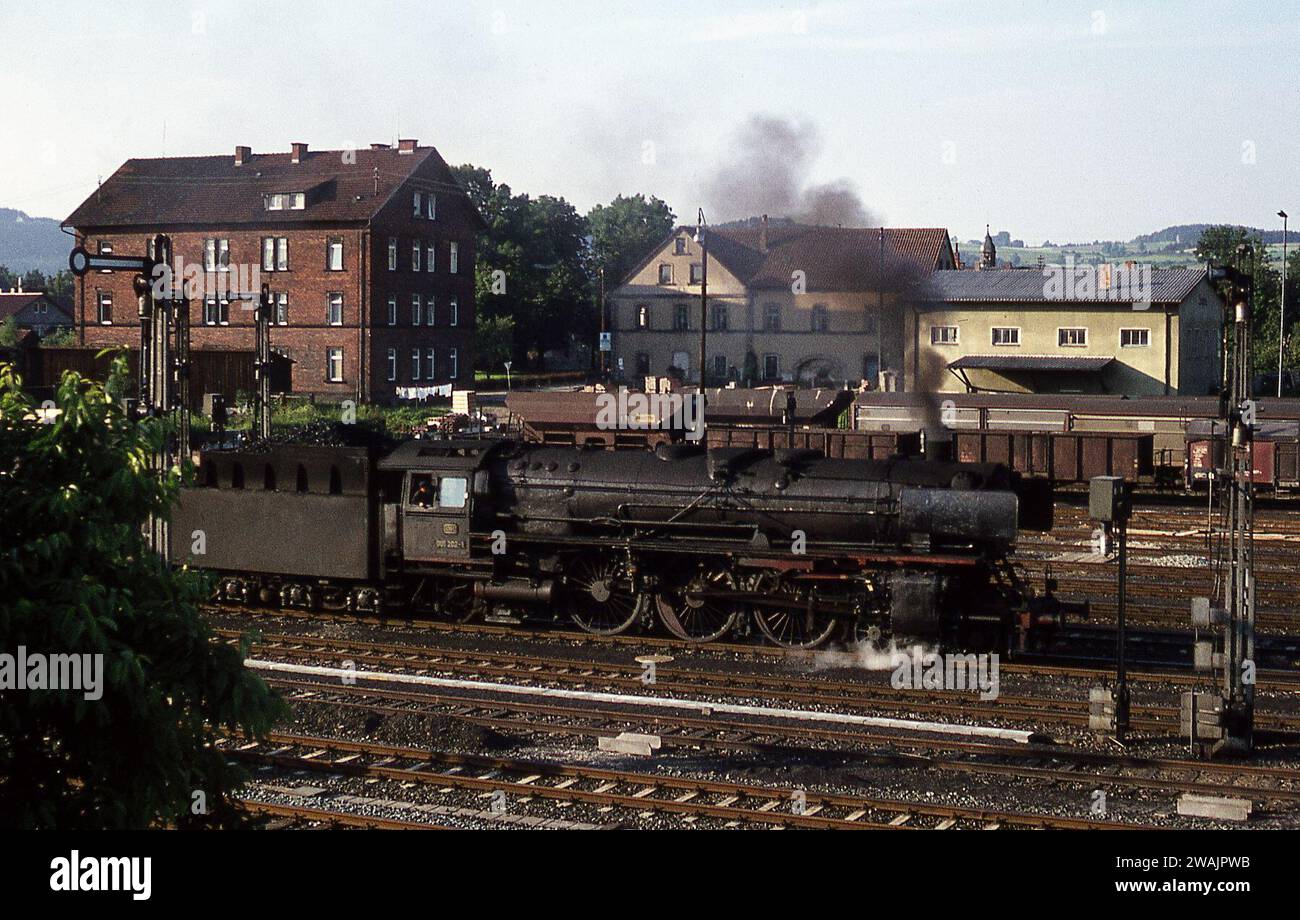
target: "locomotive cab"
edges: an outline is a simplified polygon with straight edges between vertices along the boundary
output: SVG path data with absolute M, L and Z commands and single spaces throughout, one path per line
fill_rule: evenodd
M 500 442 L 475 440 L 469 441 L 409 441 L 380 463 L 381 469 L 401 475 L 400 500 L 384 510 L 389 526 L 397 532 L 390 534 L 389 547 L 398 548 L 405 562 L 456 562 L 470 559 L 470 537 L 475 510 L 475 498 L 483 489 L 476 489 L 483 463 Z

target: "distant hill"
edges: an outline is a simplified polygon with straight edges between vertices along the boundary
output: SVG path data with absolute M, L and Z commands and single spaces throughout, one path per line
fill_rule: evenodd
M 73 239 L 59 229 L 59 221 L 49 218 L 33 217 L 21 211 L 0 207 L 0 264 L 17 273 L 24 273 L 34 268 L 48 275 L 67 268 L 68 255 L 73 246 Z

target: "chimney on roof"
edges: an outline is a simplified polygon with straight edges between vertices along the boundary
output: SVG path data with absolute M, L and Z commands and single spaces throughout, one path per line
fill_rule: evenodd
M 291 160 L 292 164 L 299 164 L 306 155 L 308 148 L 308 143 L 294 142 L 291 146 L 292 153 Z
M 247 146 L 236 146 L 234 156 L 234 165 L 241 166 L 251 158 L 251 148 Z
M 413 154 L 416 148 L 418 141 L 415 139 L 399 139 L 399 153 L 404 154 Z
M 768 214 L 763 214 L 761 218 L 761 224 L 759 244 L 760 252 L 767 253 L 769 249 L 768 224 Z
M 383 150 L 390 149 L 391 145 L 384 143 L 370 143 L 370 149 L 375 150 Z

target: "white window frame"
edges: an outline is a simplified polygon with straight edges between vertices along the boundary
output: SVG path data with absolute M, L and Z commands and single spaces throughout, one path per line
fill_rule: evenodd
M 436 220 L 437 214 L 437 210 L 436 205 L 437 201 L 437 197 L 435 193 L 430 192 L 425 195 L 425 217 L 430 220 Z
M 960 341 L 959 325 L 930 325 L 930 343 L 933 346 L 944 345 L 958 345 Z M 951 337 L 947 337 L 949 332 L 951 332 Z
M 425 254 L 426 272 L 433 273 L 436 269 L 436 243 L 430 242 L 425 245 Z
M 458 348 L 449 348 L 448 361 L 450 370 L 448 378 L 454 380 L 458 378 Z
M 112 293 L 107 291 L 98 291 L 96 299 L 96 305 L 97 313 L 96 317 L 98 325 L 113 325 L 112 312 L 113 302 Z
M 448 325 L 453 327 L 458 326 L 458 298 L 454 297 L 449 299 L 448 308 L 449 313 L 448 320 Z
M 395 236 L 388 239 L 388 271 L 397 271 L 398 253 L 398 240 Z
M 274 325 L 285 326 L 289 324 L 288 314 L 289 304 L 287 292 L 272 292 L 272 298 L 275 309 L 274 320 Z
M 703 280 L 703 267 L 702 263 L 691 263 L 688 271 L 689 284 L 694 285 L 701 285 Z
M 423 217 L 423 193 L 419 191 L 413 191 L 413 217 L 418 218 Z
M 262 270 L 269 272 L 275 271 L 275 252 L 276 248 L 275 237 L 262 237 Z
M 285 271 L 289 270 L 288 237 L 275 237 L 276 271 Z
M 1088 347 L 1089 340 L 1088 327 L 1058 327 L 1057 332 L 1058 347 L 1065 348 L 1084 348 Z M 1063 334 L 1067 332 L 1083 332 L 1082 341 L 1069 343 L 1063 341 Z
M 436 296 L 431 294 L 426 297 L 425 306 L 425 324 L 430 327 L 436 326 Z
M 450 274 L 458 274 L 459 250 L 458 242 L 452 241 L 449 245 L 449 268 L 448 270 Z
M 397 380 L 397 348 L 387 348 L 387 380 L 391 382 Z
M 339 383 L 344 382 L 343 351 L 343 347 L 327 347 L 327 381 L 333 383 Z M 335 365 L 337 361 L 337 374 Z
M 1119 346 L 1122 348 L 1143 348 L 1150 347 L 1150 327 L 1129 327 L 1119 329 Z M 1142 333 L 1142 336 L 1145 340 L 1141 342 L 1133 342 L 1126 344 L 1124 338 L 1126 333 Z
M 420 381 L 421 349 L 418 347 L 414 347 L 411 354 L 412 364 L 412 371 L 411 380 L 414 382 Z
M 388 297 L 388 326 L 396 326 L 397 322 L 397 295 L 393 294 Z
M 327 295 L 327 325 L 332 326 L 343 326 L 344 296 L 342 292 L 329 292 Z M 335 311 L 336 306 L 337 302 L 337 315 Z
M 650 329 L 650 308 L 648 304 L 639 304 L 635 306 L 637 311 L 635 321 L 637 329 L 647 330 Z
M 344 271 L 344 240 L 340 237 L 327 238 L 327 251 L 326 268 L 330 271 Z M 337 251 L 337 265 L 334 256 Z
M 429 346 L 426 350 L 426 359 L 425 380 L 435 380 L 436 361 L 435 348 Z
M 661 285 L 669 284 L 673 284 L 673 267 L 671 263 L 661 262 L 658 266 L 657 283 Z M 666 281 L 665 274 L 667 275 Z
M 990 345 L 993 347 L 1021 347 L 1021 327 L 995 326 L 990 328 Z M 1013 333 L 1014 341 L 997 341 L 997 336 L 998 332 Z
M 412 326 L 417 326 L 421 325 L 423 318 L 423 300 L 422 295 L 416 293 L 411 296 L 411 308 Z
M 422 248 L 420 240 L 412 240 L 411 261 L 411 270 L 414 272 L 419 272 L 421 263 L 421 250 Z
M 204 326 L 229 326 L 229 301 L 225 298 L 209 297 L 204 300 Z

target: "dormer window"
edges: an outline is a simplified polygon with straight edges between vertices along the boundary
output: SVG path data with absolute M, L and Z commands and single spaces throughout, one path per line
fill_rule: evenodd
M 305 193 L 300 192 L 296 193 L 277 193 L 264 195 L 264 206 L 266 210 L 301 210 L 305 208 Z

